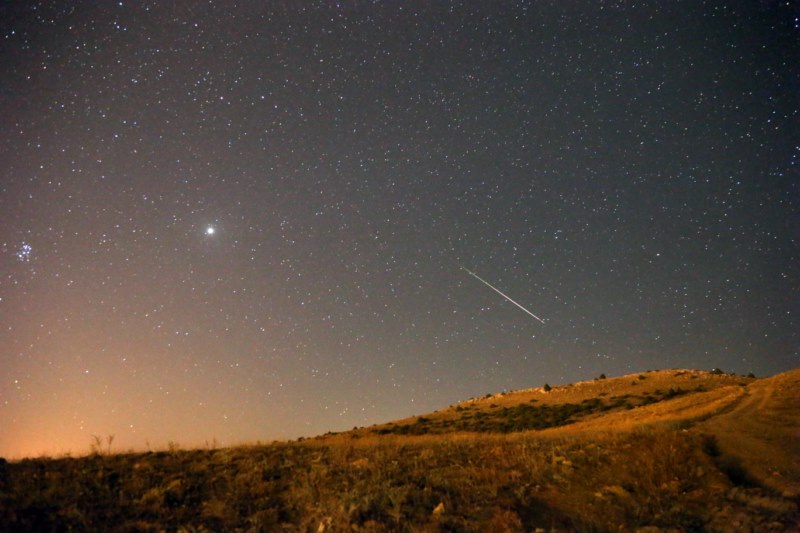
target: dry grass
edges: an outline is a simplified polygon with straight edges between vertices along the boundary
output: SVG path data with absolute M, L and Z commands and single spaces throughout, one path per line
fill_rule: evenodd
M 591 412 L 579 423 L 542 431 L 507 432 L 437 432 L 421 435 L 381 434 L 369 429 L 295 442 L 214 450 L 178 450 L 130 455 L 96 454 L 81 458 L 37 459 L 0 464 L 0 531 L 361 531 L 563 531 L 631 531 L 648 526 L 683 531 L 790 531 L 798 525 L 797 496 L 759 481 L 749 470 L 750 462 L 732 453 L 713 429 L 712 422 L 726 428 L 749 407 L 763 409 L 784 421 L 795 421 L 795 413 L 783 409 L 786 399 L 796 393 L 799 374 L 784 382 L 780 395 L 765 379 L 734 386 L 721 380 L 718 387 L 706 386 L 706 392 L 687 393 L 631 409 Z M 440 418 L 457 420 L 455 408 L 428 416 L 432 428 Z M 581 405 L 590 387 L 585 385 L 563 403 Z M 495 408 L 486 398 L 486 409 L 508 414 L 515 408 L 509 401 Z M 600 385 L 611 388 L 600 399 L 606 403 L 617 385 L 610 379 Z M 785 478 L 796 481 L 796 471 L 785 470 Z M 623 423 L 625 414 L 633 416 L 636 423 Z M 655 388 L 660 378 L 649 376 Z M 604 418 L 615 421 L 603 427 Z

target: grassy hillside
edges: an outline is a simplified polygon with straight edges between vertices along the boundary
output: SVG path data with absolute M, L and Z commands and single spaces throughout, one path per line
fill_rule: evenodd
M 733 385 L 745 386 L 755 379 L 718 373 L 673 370 L 648 372 L 610 379 L 599 378 L 592 381 L 556 387 L 539 388 L 492 395 L 466 401 L 429 415 L 411 418 L 371 428 L 371 432 L 379 434 L 441 434 L 455 431 L 507 433 L 534 429 L 538 430 L 564 426 L 616 412 L 625 412 L 688 394 L 706 392 Z
M 800 370 L 765 379 L 675 370 L 652 372 L 545 389 L 532 389 L 470 400 L 424 416 L 303 441 L 217 450 L 168 451 L 134 454 L 94 454 L 83 458 L 33 459 L 0 464 L 0 530 L 5 531 L 362 531 L 627 531 L 650 527 L 643 531 L 796 531 L 800 526 L 800 435 Z

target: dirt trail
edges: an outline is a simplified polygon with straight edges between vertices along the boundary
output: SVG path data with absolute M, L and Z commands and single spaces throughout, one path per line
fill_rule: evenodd
M 566 426 L 543 431 L 542 433 L 575 433 L 601 431 L 620 431 L 633 430 L 643 426 L 668 424 L 676 427 L 681 425 L 690 426 L 728 414 L 741 407 L 740 404 L 748 397 L 745 388 L 737 385 L 721 387 L 710 391 L 687 395 L 671 400 L 643 406 L 627 411 L 619 411 Z
M 715 436 L 723 456 L 737 460 L 753 480 L 789 498 L 800 498 L 800 369 L 772 377 L 760 379 L 747 384 L 727 385 L 705 392 L 683 396 L 667 401 L 636 408 L 632 410 L 612 413 L 566 426 L 542 431 L 541 435 L 557 435 L 589 433 L 600 431 L 627 431 L 650 425 L 680 428 L 688 428 L 693 432 Z
M 743 388 L 743 394 L 726 409 L 721 409 L 697 424 L 694 430 L 715 435 L 723 453 L 741 459 L 742 465 L 755 480 L 789 497 L 800 497 L 800 371 L 792 371 L 777 376 L 756 381 Z

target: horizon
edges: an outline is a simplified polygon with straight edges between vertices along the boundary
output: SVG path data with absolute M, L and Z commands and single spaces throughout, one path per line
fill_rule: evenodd
M 428 411 L 417 413 L 410 413 L 395 419 L 378 421 L 362 426 L 337 430 L 330 429 L 315 434 L 299 435 L 277 439 L 267 438 L 225 443 L 213 437 L 199 442 L 184 442 L 169 440 L 156 444 L 147 439 L 142 447 L 133 446 L 121 447 L 116 444 L 116 435 L 106 434 L 91 435 L 91 440 L 83 450 L 68 450 L 45 451 L 23 456 L 4 456 L 0 453 L 0 458 L 10 461 L 18 461 L 26 459 L 54 459 L 86 457 L 97 453 L 103 455 L 138 454 L 171 451 L 215 450 L 233 448 L 267 446 L 277 444 L 284 444 L 322 437 L 333 434 L 346 433 L 351 430 L 368 428 L 395 422 L 409 418 L 429 415 L 461 404 L 479 401 L 487 397 L 492 398 L 518 393 L 531 392 L 544 390 L 544 385 L 549 385 L 553 390 L 606 380 L 610 381 L 655 372 L 683 372 L 732 375 L 747 377 L 747 375 L 727 372 L 722 369 L 666 368 L 662 369 L 647 369 L 620 375 L 606 375 L 573 382 L 559 383 L 544 383 L 539 386 L 493 392 L 489 392 L 484 395 L 461 399 L 445 406 L 440 406 Z M 787 372 L 800 369 L 800 367 L 767 376 L 752 376 L 755 380 L 768 378 Z M 107 442 L 110 435 L 113 442 Z

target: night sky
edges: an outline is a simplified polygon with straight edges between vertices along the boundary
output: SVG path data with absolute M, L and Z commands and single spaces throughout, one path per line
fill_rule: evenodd
M 428 412 L 476 395 L 655 369 L 686 367 L 768 375 L 800 366 L 800 11 L 794 1 L 574 1 L 342 2 L 3 2 L 0 17 L 0 455 L 87 453 L 93 436 L 115 435 L 113 449 L 230 444 L 317 435 Z M 461 268 L 469 269 L 545 322 L 541 323 Z

